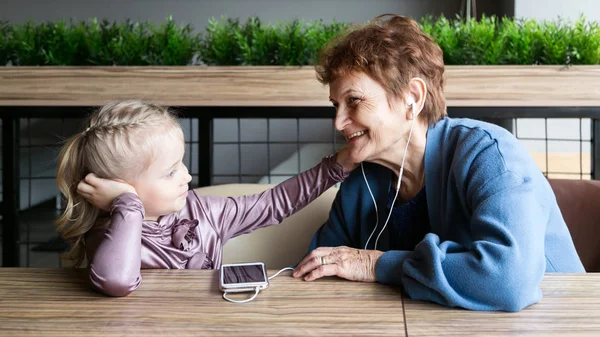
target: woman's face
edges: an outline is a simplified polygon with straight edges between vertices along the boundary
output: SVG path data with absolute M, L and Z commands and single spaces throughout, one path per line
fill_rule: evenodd
M 410 125 L 407 121 L 407 110 L 406 103 L 401 99 L 397 97 L 390 99 L 381 85 L 363 72 L 354 72 L 339 78 L 330 84 L 330 100 L 336 108 L 335 128 L 344 135 L 347 141 L 351 159 L 356 162 L 373 161 L 384 158 L 387 152 L 393 153 L 393 149 L 405 135 Z

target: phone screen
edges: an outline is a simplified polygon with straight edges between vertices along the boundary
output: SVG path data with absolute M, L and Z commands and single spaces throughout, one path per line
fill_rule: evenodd
M 257 264 L 255 265 L 231 266 L 224 266 L 223 273 L 223 283 L 226 284 L 245 283 L 249 283 L 266 282 L 265 274 L 262 265 Z

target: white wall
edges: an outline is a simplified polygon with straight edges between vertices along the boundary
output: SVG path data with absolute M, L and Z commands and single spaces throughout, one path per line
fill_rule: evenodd
M 572 20 L 576 20 L 583 13 L 588 20 L 600 21 L 600 0 L 573 0 L 569 1 L 561 0 L 515 0 L 515 17 L 532 18 L 544 20 L 553 20 L 560 17 Z

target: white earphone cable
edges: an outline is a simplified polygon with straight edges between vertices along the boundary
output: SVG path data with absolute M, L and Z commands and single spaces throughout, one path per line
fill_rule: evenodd
M 412 116 L 413 116 L 409 133 L 402 160 L 395 194 L 390 211 L 384 225 L 379 233 L 375 242 L 374 250 L 377 250 L 378 241 L 381 235 L 385 229 L 387 225 L 393 211 L 393 207 L 396 201 L 401 185 L 401 180 L 403 173 L 404 165 L 407 154 L 408 147 L 411 139 L 414 127 L 414 123 L 416 118 L 415 109 L 415 104 L 413 101 L 411 105 L 412 111 Z M 361 162 L 361 167 L 364 179 L 374 204 L 376 213 L 377 221 L 374 229 L 367 241 L 364 249 L 367 249 L 368 244 L 371 238 L 375 232 L 378 225 L 378 215 L 377 204 L 371 190 L 366 177 L 362 164 Z
M 255 292 L 252 297 L 249 298 L 244 300 L 237 300 L 231 299 L 227 296 L 228 292 L 224 292 L 222 296 L 224 300 L 234 303 L 238 304 L 247 303 L 255 299 L 258 295 L 260 291 L 260 287 L 255 287 Z M 275 277 L 276 277 L 281 273 L 284 271 L 289 270 L 294 270 L 294 268 L 292 267 L 285 267 L 273 275 L 267 278 L 270 280 Z
M 243 300 L 234 300 L 227 297 L 228 292 L 224 292 L 222 296 L 224 299 L 230 302 L 239 304 L 243 303 L 247 303 L 255 299 L 258 295 L 260 291 L 259 287 L 255 287 L 255 292 L 253 296 L 247 299 Z
M 267 278 L 270 280 L 275 277 L 276 277 L 282 272 L 288 270 L 294 270 L 294 268 L 292 267 L 287 267 L 283 268 L 273 275 Z
M 365 180 L 369 193 L 372 199 L 373 203 L 375 207 L 376 217 L 376 222 L 375 226 L 366 243 L 364 249 L 366 250 L 371 238 L 375 232 L 378 226 L 378 211 L 377 204 L 369 185 L 367 180 L 362 162 L 361 163 L 361 168 L 364 180 Z

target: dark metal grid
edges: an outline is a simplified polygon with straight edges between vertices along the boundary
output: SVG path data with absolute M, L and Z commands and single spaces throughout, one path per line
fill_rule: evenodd
M 242 142 L 238 134 L 238 155 L 241 156 L 241 144 L 295 144 L 299 153 L 302 144 L 326 144 L 326 141 L 300 141 L 300 118 L 333 118 L 333 110 L 329 108 L 256 108 L 244 109 L 235 107 L 201 108 L 181 108 L 183 117 L 201 116 L 189 119 L 190 139 L 186 139 L 186 149 L 188 153 L 188 166 L 197 186 L 209 185 L 212 175 L 206 175 L 212 173 L 213 124 L 213 117 L 238 117 L 238 133 L 240 132 L 239 118 L 241 110 L 247 110 L 241 115 L 245 118 L 267 118 L 267 142 Z M 492 118 L 539 117 L 545 115 L 545 138 L 520 138 L 524 140 L 542 140 L 546 142 L 546 149 L 549 141 L 560 141 L 579 142 L 580 146 L 579 172 L 545 172 L 545 174 L 561 174 L 577 176 L 581 179 L 589 176 L 597 179 L 596 169 L 599 165 L 600 155 L 600 147 L 595 142 L 600 136 L 600 125 L 596 119 L 592 120 L 591 135 L 592 167 L 590 175 L 583 173 L 583 146 L 581 118 L 579 126 L 580 130 L 579 139 L 548 138 L 547 117 L 600 117 L 599 108 L 508 108 L 496 109 L 490 114 L 490 108 L 468 108 L 459 110 L 449 109 L 450 115 L 457 117 L 474 117 L 486 111 Z M 30 119 L 34 117 L 62 118 L 71 118 L 80 117 L 93 109 L 83 107 L 75 108 L 44 108 L 40 107 L 12 108 L 0 107 L 2 112 L 3 144 L 10 144 L 6 150 L 3 146 L 3 154 L 18 160 L 20 151 L 25 149 L 30 159 L 34 148 L 59 148 L 58 144 L 31 145 L 32 132 Z M 18 205 L 20 201 L 19 192 L 19 182 L 28 181 L 28 205 L 32 205 L 32 182 L 48 178 L 54 180 L 54 176 L 33 176 L 32 168 L 33 164 L 29 159 L 27 170 L 27 176 L 19 177 L 20 169 L 18 161 L 6 169 L 2 166 L 4 187 L 12 188 L 13 193 L 9 197 L 8 203 L 3 203 L 3 220 L 19 222 L 19 211 L 11 215 L 5 211 L 8 205 Z M 271 118 L 292 118 L 296 120 L 296 141 L 274 141 L 270 139 Z M 2 228 L 9 237 L 15 236 L 15 243 L 18 247 L 25 246 L 27 254 L 24 264 L 28 266 L 32 263 L 29 254 L 31 246 L 39 243 L 39 240 L 32 240 L 30 224 L 26 223 L 24 240 L 20 240 L 20 233 L 6 226 Z M 19 128 L 21 119 L 26 119 L 28 144 L 19 145 Z M 239 182 L 242 177 L 257 177 L 262 175 L 241 174 L 242 163 L 238 156 Z M 267 164 L 270 170 L 272 160 L 269 146 L 267 146 Z M 331 143 L 335 152 L 338 145 L 336 135 L 334 131 Z M 194 129 L 194 119 L 197 123 L 198 140 L 193 140 Z M 290 174 L 268 174 L 268 181 L 271 182 L 271 177 L 294 175 Z M 302 158 L 298 152 L 298 173 L 302 167 Z M 192 171 L 195 158 L 198 162 L 198 171 Z M 12 247 L 4 245 L 3 252 L 11 252 Z M 61 135 L 64 136 L 64 119 L 61 120 Z M 194 145 L 198 145 L 198 151 L 193 151 Z M 548 169 L 548 160 L 546 151 L 546 169 Z M 194 152 L 198 154 L 198 158 L 194 157 Z M 3 193 L 6 202 L 7 193 Z M 27 116 L 22 118 L 21 113 Z M 54 226 L 48 221 L 49 226 Z M 16 151 L 10 150 L 15 147 Z
M 16 121 L 20 130 L 21 136 L 25 133 L 25 137 L 15 137 L 15 139 L 20 139 L 24 144 L 18 144 L 17 150 L 27 158 L 20 157 L 20 161 L 26 161 L 25 170 L 21 170 L 18 179 L 20 188 L 15 189 L 18 196 L 22 187 L 27 192 L 26 205 L 21 205 L 20 197 L 16 197 L 17 207 L 24 206 L 25 210 L 18 212 L 19 216 L 20 227 L 16 234 L 19 239 L 15 241 L 21 256 L 19 266 L 29 268 L 32 264 L 32 249 L 38 245 L 47 243 L 56 237 L 54 221 L 59 215 L 58 209 L 54 214 L 50 211 L 36 217 L 36 210 L 34 206 L 32 185 L 39 181 L 55 181 L 56 175 L 35 175 L 33 171 L 33 165 L 45 165 L 50 163 L 36 163 L 33 150 L 38 149 L 58 152 L 62 145 L 62 140 L 66 139 L 71 136 L 65 129 L 65 118 L 60 119 L 60 130 L 55 136 L 57 141 L 44 144 L 33 144 L 32 117 L 27 117 Z M 194 146 L 199 144 L 198 140 L 194 141 L 194 131 L 193 127 L 195 119 L 189 118 L 190 133 L 185 141 L 187 160 L 187 164 L 194 181 L 198 181 L 198 172 L 192 170 L 195 156 L 192 150 Z M 61 205 L 58 188 L 56 188 L 54 193 L 56 201 L 44 202 L 39 207 L 50 209 Z M 31 222 L 38 224 L 38 231 L 40 222 L 47 223 L 43 231 L 36 233 L 35 238 L 32 234 L 35 230 Z M 37 254 L 55 254 L 58 267 L 62 265 L 59 254 L 50 252 L 41 252 Z M 22 165 L 17 162 L 15 166 L 18 170 Z M 44 123 L 42 118 L 38 123 Z M 0 231 L 0 238 L 2 238 L 2 231 Z M 53 214 L 48 217 L 48 213 Z
M 594 120 L 591 120 L 591 139 L 589 140 L 583 139 L 583 126 L 584 118 L 578 118 L 579 138 L 564 138 L 550 137 L 548 130 L 548 118 L 544 118 L 544 137 L 520 137 L 518 130 L 518 122 L 513 123 L 515 137 L 523 141 L 543 141 L 545 149 L 545 169 L 542 169 L 543 174 L 547 177 L 551 178 L 557 175 L 579 177 L 579 179 L 594 179 L 595 175 L 595 171 L 594 162 L 595 156 L 593 152 L 594 146 Z M 578 172 L 570 171 L 551 171 L 549 164 L 549 142 L 554 142 L 552 141 L 571 143 L 577 143 L 579 146 L 579 165 Z M 583 147 L 584 142 L 590 144 L 591 150 L 591 163 L 590 172 L 584 172 Z

